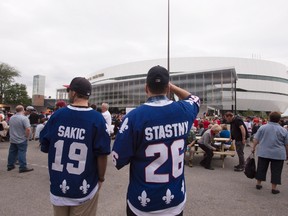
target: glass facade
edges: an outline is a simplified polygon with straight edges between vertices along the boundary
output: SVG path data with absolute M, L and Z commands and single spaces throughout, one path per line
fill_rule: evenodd
M 243 79 L 247 79 L 262 80 L 266 80 L 270 81 L 281 82 L 287 84 L 288 84 L 288 79 L 276 77 L 270 76 L 257 75 L 251 74 L 237 74 L 238 78 Z
M 178 86 L 187 90 L 193 94 L 199 96 L 202 102 L 202 106 L 206 107 L 208 106 L 220 110 L 227 109 L 231 109 L 231 107 L 235 106 L 235 94 L 236 76 L 235 69 L 225 69 L 221 70 L 217 70 L 213 71 L 196 73 L 194 72 L 173 72 L 170 76 L 171 82 Z M 144 103 L 147 99 L 145 91 L 146 74 L 142 75 L 138 75 L 134 77 L 126 77 L 124 76 L 113 79 L 110 83 L 100 84 L 93 84 L 92 94 L 89 100 L 91 104 L 95 104 L 100 108 L 101 103 L 105 102 L 109 103 L 110 107 L 113 108 L 123 109 L 129 107 L 136 107 Z
M 201 100 L 201 106 L 204 110 L 208 107 L 219 110 L 232 110 L 236 107 L 235 100 L 235 93 L 237 76 L 234 68 L 226 69 L 194 73 L 196 72 L 174 72 L 170 74 L 170 79 L 172 83 L 182 88 L 187 90 L 193 94 L 199 96 Z M 89 104 L 96 104 L 99 108 L 103 102 L 109 103 L 110 108 L 124 109 L 136 107 L 146 102 L 147 98 L 145 90 L 146 74 L 130 76 L 123 76 L 108 80 L 105 80 L 105 83 L 97 82 L 92 83 L 92 93 L 89 100 Z M 66 89 L 57 89 L 57 99 L 69 100 Z

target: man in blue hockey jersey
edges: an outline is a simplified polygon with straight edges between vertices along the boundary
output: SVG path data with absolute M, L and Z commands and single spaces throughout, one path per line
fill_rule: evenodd
M 130 177 L 127 195 L 127 215 L 163 215 L 167 216 L 172 215 L 182 215 L 186 200 L 186 192 L 184 174 L 184 162 L 185 142 L 193 122 L 197 115 L 199 110 L 200 102 L 198 97 L 192 95 L 187 91 L 174 85 L 169 82 L 169 74 L 167 70 L 160 66 L 154 66 L 149 71 L 146 80 L 146 92 L 148 96 L 147 102 L 139 107 L 129 112 L 124 119 L 115 140 L 112 153 L 113 161 L 117 169 L 121 169 L 124 166 L 130 163 Z M 166 96 L 170 91 L 178 96 L 181 101 L 175 102 L 169 100 Z
M 57 110 L 50 118 L 46 124 L 40 135 L 41 151 L 48 153 L 48 161 L 50 180 L 50 199 L 53 205 L 54 213 L 55 216 L 61 216 L 76 215 L 87 216 L 96 215 L 99 190 L 104 179 L 107 162 L 107 156 L 110 152 L 110 139 L 105 121 L 101 114 L 88 106 L 88 100 L 91 93 L 92 86 L 87 79 L 80 77 L 75 77 L 67 88 L 70 105 L 64 108 Z

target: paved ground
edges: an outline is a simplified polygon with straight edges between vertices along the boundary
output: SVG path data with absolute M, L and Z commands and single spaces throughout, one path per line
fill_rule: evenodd
M 221 169 L 221 162 L 217 157 L 212 161 L 215 171 L 206 170 L 198 165 L 202 156 L 195 156 L 194 168 L 185 167 L 188 194 L 187 203 L 184 214 L 189 215 L 205 216 L 210 215 L 225 215 L 245 216 L 249 215 L 260 216 L 278 216 L 287 215 L 288 207 L 288 166 L 285 162 L 282 178 L 282 184 L 279 188 L 281 193 L 277 195 L 271 194 L 270 181 L 270 172 L 267 176 L 268 182 L 263 183 L 263 189 L 259 191 L 255 189 L 255 180 L 248 179 L 243 173 L 238 173 L 233 171 L 233 167 L 237 162 L 237 156 L 233 157 L 228 157 L 225 161 L 225 168 Z M 49 182 L 47 166 L 47 155 L 39 151 L 38 143 L 33 141 L 29 143 L 27 158 L 29 165 L 35 169 L 33 172 L 19 174 L 17 169 L 7 172 L 6 167 L 7 155 L 9 143 L 5 142 L 0 144 L 0 216 L 48 216 L 52 215 L 52 208 L 49 199 Z M 118 171 L 113 167 L 110 156 L 109 158 L 106 180 L 101 190 L 99 202 L 98 215 L 103 216 L 125 216 L 125 200 L 128 177 L 128 167 Z M 245 150 L 248 154 L 251 148 L 247 147 Z

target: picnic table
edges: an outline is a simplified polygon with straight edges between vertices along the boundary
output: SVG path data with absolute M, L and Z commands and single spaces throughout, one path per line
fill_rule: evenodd
M 214 137 L 214 142 L 218 142 L 220 143 L 220 147 L 219 150 L 213 152 L 215 156 L 216 155 L 220 155 L 220 159 L 222 160 L 222 168 L 224 168 L 224 161 L 227 156 L 231 156 L 234 157 L 235 155 L 235 147 L 234 147 L 235 145 L 233 141 L 229 149 L 225 149 L 225 143 L 229 142 L 230 140 L 230 138 L 222 138 L 216 137 L 215 139 Z
M 232 143 L 229 149 L 226 149 L 224 144 L 230 141 L 230 138 L 224 138 L 216 137 L 215 139 L 214 137 L 214 142 L 216 142 L 220 143 L 220 147 L 217 151 L 213 151 L 213 154 L 216 155 L 220 155 L 220 159 L 222 160 L 222 168 L 224 168 L 225 167 L 224 162 L 225 158 L 228 156 L 234 157 L 235 155 L 235 145 L 236 144 Z M 194 154 L 204 154 L 205 152 L 200 148 L 197 142 L 199 139 L 200 141 L 201 136 L 196 136 L 196 142 L 194 145 Z

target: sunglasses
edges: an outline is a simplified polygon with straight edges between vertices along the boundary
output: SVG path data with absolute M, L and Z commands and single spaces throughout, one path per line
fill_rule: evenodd
M 71 88 L 67 88 L 66 90 L 68 94 L 70 90 L 70 89 Z

